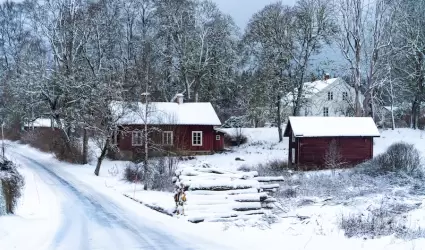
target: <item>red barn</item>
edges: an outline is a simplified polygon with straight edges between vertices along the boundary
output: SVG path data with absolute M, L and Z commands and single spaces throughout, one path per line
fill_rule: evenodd
M 112 103 L 112 108 L 115 117 L 118 117 L 119 130 L 114 137 L 113 140 L 119 150 L 120 158 L 133 159 L 143 154 L 144 150 L 144 139 L 145 123 L 148 128 L 148 148 L 154 154 L 164 154 L 174 153 L 180 155 L 208 154 L 223 150 L 224 146 L 224 138 L 223 133 L 214 128 L 222 125 L 210 102 L 183 103 L 183 95 L 177 95 L 177 102 L 148 102 L 147 106 L 142 102 L 131 103 L 119 102 Z
M 326 162 L 330 157 L 337 158 L 341 165 L 352 165 L 360 163 L 373 158 L 373 138 L 381 136 L 372 118 L 370 117 L 289 117 L 288 123 L 284 132 L 284 137 L 289 137 L 288 158 L 288 163 L 297 167 L 297 168 L 306 170 L 326 168 Z

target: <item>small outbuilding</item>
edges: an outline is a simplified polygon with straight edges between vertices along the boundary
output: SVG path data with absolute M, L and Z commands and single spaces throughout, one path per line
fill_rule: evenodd
M 288 164 L 304 170 L 323 169 L 328 167 L 329 159 L 336 161 L 342 166 L 353 165 L 369 160 L 373 157 L 373 137 L 380 137 L 380 133 L 371 117 L 289 117 L 287 125 L 284 132 L 284 137 L 289 137 L 288 156 Z

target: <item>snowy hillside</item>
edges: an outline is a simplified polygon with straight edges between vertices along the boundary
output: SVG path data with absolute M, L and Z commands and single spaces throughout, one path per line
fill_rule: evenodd
M 336 249 L 425 249 L 425 232 L 420 228 L 425 228 L 425 190 L 420 187 L 424 185 L 416 180 L 399 179 L 394 176 L 375 177 L 351 170 L 327 171 L 300 173 L 295 172 L 285 176 L 285 181 L 280 184 L 280 191 L 274 195 L 278 202 L 270 215 L 249 216 L 240 218 L 195 224 L 188 222 L 186 217 L 172 217 L 156 212 L 157 216 L 152 217 L 158 223 L 167 223 L 167 228 L 178 228 L 195 239 L 208 237 L 216 239 L 221 244 L 239 249 L 282 249 L 283 244 L 288 249 L 319 249 L 330 248 L 330 241 Z M 50 154 L 42 153 L 27 146 L 10 143 L 17 151 L 58 168 L 62 174 L 66 175 L 99 192 L 113 200 L 122 202 L 120 196 L 129 201 L 125 206 L 132 209 L 143 219 L 144 213 L 136 212 L 147 208 L 162 209 L 166 213 L 170 213 L 174 208 L 173 193 L 154 191 L 143 191 L 143 186 L 126 183 L 122 180 L 124 166 L 128 163 L 121 161 L 106 161 L 101 170 L 100 177 L 93 176 L 93 165 L 80 166 L 57 162 Z M 198 165 L 203 162 L 208 162 L 214 168 L 233 171 L 241 166 L 254 167 L 258 164 L 277 159 L 286 159 L 287 138 L 281 143 L 277 143 L 277 128 L 243 129 L 248 138 L 248 143 L 239 147 L 231 148 L 230 152 L 215 155 L 199 156 L 192 160 L 181 162 L 184 166 Z M 45 186 L 37 186 L 37 177 L 31 177 L 31 172 L 23 172 L 29 181 L 19 214 L 25 218 L 40 218 L 49 223 L 42 231 L 46 234 L 57 226 L 54 221 L 45 217 L 46 211 L 54 209 L 55 205 L 49 208 L 45 206 L 44 200 L 52 196 L 48 190 L 44 193 Z M 374 151 L 376 155 L 383 152 L 393 143 L 399 141 L 413 143 L 425 157 L 425 138 L 422 131 L 399 129 L 394 131 L 389 130 L 381 131 L 381 137 L 375 139 Z M 369 230 L 362 222 L 374 217 L 377 213 L 382 215 L 381 220 L 392 227 L 384 227 L 381 237 L 371 234 L 356 231 L 346 229 L 355 228 Z M 227 196 L 220 196 L 220 200 L 205 200 L 204 197 L 188 196 L 188 211 L 205 203 L 222 203 Z M 27 225 L 19 220 L 10 217 L 0 218 L 0 223 Z M 0 234 L 1 246 L 14 246 L 6 243 L 3 228 Z M 42 193 L 41 200 L 38 200 L 35 186 Z M 28 228 L 37 227 L 38 223 L 32 223 Z M 236 161 L 237 156 L 245 161 Z M 58 218 L 57 212 L 50 212 Z M 42 241 L 33 242 L 42 245 Z M 223 209 L 221 205 L 214 206 Z

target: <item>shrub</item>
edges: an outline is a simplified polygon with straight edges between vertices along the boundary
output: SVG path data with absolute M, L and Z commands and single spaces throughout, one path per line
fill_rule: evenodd
M 141 183 L 145 180 L 143 184 L 149 186 L 152 190 L 165 191 L 173 191 L 174 185 L 172 179 L 178 164 L 178 159 L 174 157 L 160 157 L 149 160 L 148 173 L 144 173 L 144 168 L 143 163 L 135 164 L 137 163 L 131 163 L 127 164 L 124 170 L 123 179 L 128 182 L 135 183 Z
M 225 145 L 232 146 L 239 146 L 247 143 L 248 142 L 248 138 L 243 134 L 242 133 L 238 134 L 238 132 L 236 135 L 232 135 L 226 134 L 224 136 L 224 141 Z
M 156 160 L 153 165 L 153 169 L 152 188 L 153 190 L 164 191 L 173 191 L 174 189 L 174 184 L 172 180 L 173 177 L 176 169 L 177 169 L 178 162 L 177 158 L 169 157 L 161 157 Z
M 222 127 L 225 128 L 232 128 L 249 127 L 250 125 L 250 124 L 246 116 L 232 116 L 223 123 Z
M 280 188 L 276 195 L 284 199 L 291 198 L 295 195 L 297 197 L 319 197 L 325 199 L 332 197 L 333 202 L 345 202 L 349 199 L 356 197 L 362 197 L 369 194 L 381 192 L 384 190 L 393 186 L 385 176 L 381 176 L 377 178 L 364 174 L 356 172 L 350 170 L 338 173 L 313 173 L 295 172 L 295 174 L 286 176 L 285 181 L 280 184 Z M 285 201 L 290 203 L 290 201 Z
M 338 144 L 336 140 L 332 140 L 329 145 L 327 152 L 326 150 L 325 159 L 325 165 L 327 169 L 336 169 L 340 168 L 345 164 L 343 161 L 343 159 L 339 149 Z
M 371 161 L 373 167 L 374 166 L 380 170 L 386 172 L 401 172 L 407 174 L 411 176 L 422 176 L 422 168 L 420 152 L 415 148 L 413 144 L 410 144 L 402 142 L 392 144 L 385 153 L 379 155 Z
M 82 163 L 83 161 L 82 149 L 77 141 L 66 142 L 61 135 L 61 131 L 56 129 L 55 130 L 49 129 L 42 129 L 31 131 L 25 132 L 22 136 L 22 142 L 26 143 L 44 152 L 49 152 L 53 153 L 58 160 L 65 161 L 72 163 Z
M 265 164 L 260 164 L 254 169 L 252 170 L 256 170 L 259 174 L 261 176 L 280 176 L 288 173 L 289 168 L 288 165 L 287 161 L 281 160 L 276 159 L 268 162 Z
M 141 164 L 131 163 L 127 163 L 129 164 L 126 164 L 123 174 L 123 180 L 133 183 L 138 183 L 142 182 L 143 178 L 143 166 L 142 168 Z
M 399 212 L 392 209 L 398 206 L 388 206 L 388 204 L 382 203 L 380 207 L 372 210 L 368 215 L 359 214 L 346 216 L 342 216 L 340 223 L 340 227 L 344 230 L 347 237 L 368 237 L 373 238 L 383 236 L 387 236 L 395 234 L 397 237 L 405 239 L 422 238 L 425 236 L 425 231 L 422 229 L 413 229 L 407 227 L 403 216 L 399 216 Z
M 5 213 L 14 213 L 18 200 L 21 196 L 21 192 L 24 185 L 25 184 L 23 176 L 18 172 L 14 163 L 10 161 L 5 160 L 0 163 L 0 180 L 2 195 L 1 197 L 3 197 L 5 206 Z
M 251 167 L 250 167 L 246 165 L 243 165 L 239 167 L 238 166 L 237 171 L 246 172 L 250 172 L 252 171 Z
M 292 187 L 287 187 L 289 188 L 284 189 L 279 192 L 280 196 L 284 197 L 285 198 L 293 198 L 297 197 L 297 193 L 296 189 Z

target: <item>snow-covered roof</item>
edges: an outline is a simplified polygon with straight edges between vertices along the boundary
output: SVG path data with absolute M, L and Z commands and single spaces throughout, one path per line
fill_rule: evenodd
M 220 126 L 221 123 L 212 105 L 208 102 L 186 103 L 179 104 L 174 102 L 151 102 L 148 104 L 147 119 L 147 124 L 156 125 L 207 125 Z M 138 102 L 129 103 L 116 101 L 111 103 L 111 109 L 118 122 L 117 123 L 121 125 L 126 125 L 145 124 L 145 119 L 146 107 L 144 103 Z
M 304 98 L 309 98 L 316 94 L 320 92 L 340 79 L 341 78 L 330 78 L 332 79 L 324 80 L 319 80 L 312 82 L 307 82 L 303 83 L 303 88 Z M 295 93 L 290 93 L 284 97 L 283 96 L 283 101 L 290 102 L 293 100 L 293 95 L 297 93 L 295 88 Z
M 30 127 L 52 127 L 52 123 L 52 119 L 48 118 L 39 118 L 35 120 L 34 121 L 25 123 L 25 126 Z M 56 122 L 53 122 L 56 128 Z
M 319 80 L 312 82 L 308 82 L 304 83 L 304 89 L 306 94 L 306 98 L 308 98 L 313 95 L 318 93 L 327 87 L 335 82 L 339 78 L 330 78 L 332 79 L 324 80 Z
M 387 110 L 387 111 L 391 111 L 391 106 L 383 106 L 383 108 Z M 396 107 L 393 106 L 392 110 L 393 108 L 393 111 L 396 111 L 400 108 Z
M 356 136 L 375 137 L 379 137 L 380 134 L 372 118 L 370 117 L 322 117 L 313 116 L 309 117 L 289 117 L 289 121 L 285 130 L 285 136 L 288 136 L 288 128 L 290 125 L 295 137 L 352 137 Z

